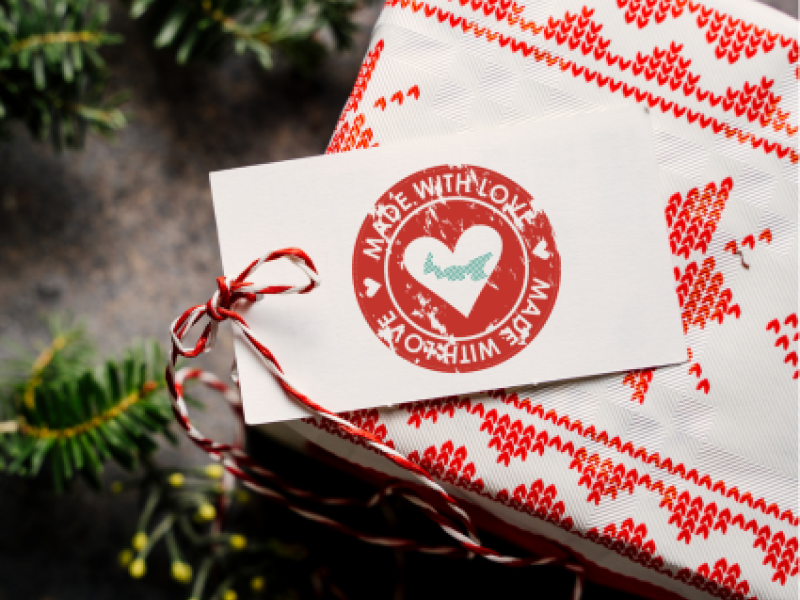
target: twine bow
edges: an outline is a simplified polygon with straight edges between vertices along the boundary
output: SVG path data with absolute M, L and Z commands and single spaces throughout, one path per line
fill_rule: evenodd
M 253 262 L 237 277 L 231 281 L 224 277 L 217 278 L 218 289 L 207 302 L 190 308 L 174 321 L 171 327 L 172 347 L 166 377 L 176 417 L 191 439 L 213 459 L 221 462 L 228 472 L 241 480 L 246 487 L 279 503 L 304 517 L 370 543 L 395 548 L 445 555 L 479 555 L 491 561 L 512 566 L 538 566 L 550 564 L 560 564 L 577 575 L 572 599 L 577 600 L 581 597 L 583 567 L 579 563 L 553 557 L 522 558 L 503 555 L 482 545 L 469 516 L 426 470 L 383 442 L 373 434 L 358 427 L 313 401 L 290 383 L 272 352 L 261 343 L 235 308 L 238 302 L 256 303 L 268 295 L 281 294 L 308 293 L 321 284 L 313 261 L 301 249 L 289 248 L 270 253 Z M 183 395 L 183 386 L 188 379 L 197 379 L 223 394 L 242 421 L 241 403 L 238 393 L 212 375 L 197 369 L 182 369 L 176 373 L 175 366 L 179 357 L 193 358 L 212 349 L 215 344 L 219 324 L 226 320 L 235 325 L 264 360 L 265 365 L 289 396 L 318 416 L 331 422 L 343 431 L 360 439 L 391 461 L 414 476 L 414 483 L 392 482 L 368 500 L 321 497 L 292 486 L 248 456 L 237 444 L 222 444 L 206 438 L 191 422 Z M 330 506 L 355 506 L 372 507 L 389 494 L 400 496 L 416 505 L 458 543 L 459 547 L 422 544 L 414 540 L 375 535 L 357 530 L 298 504 L 297 500 L 311 501 Z M 247 280 L 262 264 L 284 258 L 290 261 L 308 277 L 308 284 L 300 286 L 270 286 L 258 288 Z M 184 345 L 184 340 L 192 328 L 204 319 L 208 319 L 195 345 Z M 232 377 L 238 386 L 238 380 L 234 366 Z

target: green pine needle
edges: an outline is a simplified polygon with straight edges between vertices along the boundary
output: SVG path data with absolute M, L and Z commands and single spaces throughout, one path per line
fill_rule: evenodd
M 249 50 L 266 70 L 273 66 L 272 51 L 277 49 L 296 66 L 305 70 L 316 65 L 331 48 L 321 41 L 326 33 L 337 50 L 350 47 L 357 27 L 353 19 L 359 0 L 190 0 L 182 3 L 171 0 L 127 0 L 132 18 L 146 17 L 154 33 L 154 46 L 173 49 L 178 64 L 184 64 L 197 59 L 219 59 L 230 53 L 241 54 Z
M 24 122 L 33 135 L 44 141 L 49 141 L 57 149 L 65 147 L 81 147 L 87 129 L 107 135 L 125 126 L 124 114 L 116 107 L 104 101 L 104 90 L 108 72 L 98 50 L 107 45 L 121 43 L 121 38 L 105 30 L 108 14 L 108 6 L 95 0 L 0 0 L 0 107 L 0 129 L 6 121 L 16 120 Z
M 125 127 L 127 119 L 116 101 L 106 98 L 105 89 L 109 74 L 100 52 L 106 45 L 121 43 L 121 37 L 107 31 L 108 5 L 102 0 L 0 0 L 0 136 L 6 136 L 5 123 L 21 121 L 37 139 L 51 143 L 55 149 L 83 147 L 86 131 L 109 135 Z M 169 49 L 181 65 L 203 59 L 220 59 L 232 53 L 250 53 L 265 70 L 273 67 L 275 53 L 281 54 L 302 71 L 309 71 L 331 50 L 349 48 L 357 28 L 353 17 L 362 0 L 125 0 L 132 18 L 146 17 L 155 47 Z
M 133 345 L 119 361 L 109 360 L 100 367 L 90 368 L 91 348 L 80 326 L 70 326 L 62 319 L 53 318 L 51 322 L 51 340 L 33 359 L 30 352 L 18 351 L 17 358 L 5 364 L 8 373 L 0 401 L 0 470 L 12 475 L 33 477 L 49 469 L 56 490 L 62 490 L 79 474 L 96 486 L 100 484 L 104 461 L 113 459 L 127 469 L 134 469 L 140 460 L 158 449 L 154 437 L 163 433 L 170 439 L 174 439 L 167 429 L 174 419 L 162 374 L 167 360 L 156 342 Z

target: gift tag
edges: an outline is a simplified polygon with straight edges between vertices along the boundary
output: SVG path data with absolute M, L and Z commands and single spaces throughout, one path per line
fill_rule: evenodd
M 308 295 L 272 296 L 252 306 L 238 308 L 254 333 L 273 352 L 290 380 L 314 401 L 335 412 L 675 363 L 687 360 L 654 153 L 650 118 L 639 108 L 628 108 L 413 143 L 213 173 L 211 180 L 225 274 L 232 278 L 264 252 L 283 247 L 301 247 L 315 262 L 323 285 Z M 282 391 L 257 355 L 239 338 L 235 345 L 246 419 L 250 425 L 301 417 L 309 413 Z M 256 274 L 257 282 L 300 283 L 296 270 L 274 263 Z

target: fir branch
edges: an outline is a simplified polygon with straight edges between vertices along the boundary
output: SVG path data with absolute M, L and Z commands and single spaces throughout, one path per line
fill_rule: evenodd
M 356 29 L 353 16 L 359 4 L 354 0 L 129 0 L 132 18 L 138 18 L 146 14 L 154 36 L 154 45 L 159 48 L 172 48 L 175 52 L 176 60 L 180 65 L 196 59 L 218 59 L 230 53 L 252 53 L 266 70 L 273 66 L 273 53 L 276 49 L 285 55 L 298 67 L 307 68 L 317 63 L 329 49 L 321 40 L 323 32 L 329 32 L 337 49 L 349 48 Z
M 126 119 L 119 109 L 119 99 L 106 100 L 104 93 L 108 72 L 99 52 L 106 45 L 120 43 L 122 38 L 105 30 L 108 17 L 108 6 L 95 0 L 0 0 L 0 128 L 5 122 L 22 121 L 39 140 L 50 141 L 56 149 L 82 146 L 87 129 L 107 135 L 124 127 Z
M 2 365 L 0 372 L 0 388 L 12 389 L 16 398 L 24 398 L 31 409 L 35 401 L 26 399 L 43 380 L 53 383 L 70 379 L 89 367 L 94 354 L 94 348 L 87 336 L 84 324 L 80 321 L 75 322 L 66 315 L 55 314 L 47 317 L 45 324 L 51 341 L 38 343 L 38 353 L 30 348 L 9 342 L 5 343 L 11 355 Z
M 42 373 L 51 362 L 55 354 L 64 348 L 67 343 L 67 339 L 65 335 L 58 334 L 53 340 L 39 355 L 33 362 L 32 375 L 25 386 L 24 397 L 24 401 L 27 408 L 31 409 L 35 409 L 35 390 L 43 381 Z
M 58 429 L 50 429 L 46 426 L 38 427 L 29 425 L 21 415 L 18 419 L 19 425 L 18 430 L 24 435 L 40 439 L 55 438 L 65 439 L 85 434 L 100 427 L 107 422 L 118 417 L 123 413 L 129 410 L 134 404 L 147 397 L 148 394 L 162 387 L 156 381 L 147 381 L 141 389 L 132 393 L 104 412 L 94 417 L 89 421 L 81 423 L 75 426 Z
M 28 49 L 56 44 L 87 43 L 99 43 L 103 38 L 103 34 L 89 31 L 84 31 L 72 32 L 68 31 L 66 32 L 50 33 L 39 35 L 33 35 L 27 38 L 11 43 L 8 49 L 8 54 L 15 54 Z
M 88 365 L 89 345 L 80 327 L 63 327 L 63 322 L 52 320 L 52 341 L 31 361 L 29 351 L 10 361 L 11 380 L 7 381 L 0 402 L 12 420 L 0 424 L 0 470 L 13 475 L 34 477 L 45 467 L 51 472 L 55 488 L 61 491 L 79 474 L 99 486 L 104 463 L 111 458 L 129 470 L 158 447 L 153 437 L 161 433 L 174 442 L 174 437 L 168 428 L 172 421 L 171 405 L 165 391 L 162 373 L 166 360 L 158 343 L 133 345 L 120 361 L 109 360 L 101 367 L 92 368 Z M 21 367 L 27 361 L 28 369 Z

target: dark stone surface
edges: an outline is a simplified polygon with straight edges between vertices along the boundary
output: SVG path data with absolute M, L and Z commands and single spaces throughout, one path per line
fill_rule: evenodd
M 59 309 L 83 315 L 102 352 L 118 352 L 135 337 L 156 337 L 166 343 L 168 324 L 189 304 L 207 299 L 221 270 L 207 172 L 322 153 L 356 76 L 377 7 L 362 12 L 363 32 L 354 51 L 331 58 L 314 78 L 304 79 L 282 66 L 266 73 L 246 59 L 231 59 L 222 64 L 177 68 L 170 57 L 151 49 L 140 31 L 117 13 L 112 23 L 129 41 L 107 53 L 114 74 L 113 87 L 130 89 L 131 126 L 110 141 L 92 136 L 83 152 L 58 155 L 17 130 L 14 141 L 0 143 L 0 338 L 27 339 L 43 336 L 40 315 Z M 0 600 L 106 600 L 186 598 L 187 591 L 168 581 L 165 568 L 135 583 L 116 567 L 116 554 L 130 539 L 136 519 L 135 499 L 96 494 L 80 487 L 64 499 L 0 478 Z M 406 569 L 408 598 L 446 596 L 458 590 L 465 598 L 534 592 L 538 597 L 567 597 L 571 585 L 570 576 L 555 568 L 537 572 L 505 569 L 479 561 L 463 562 L 408 556 Z M 287 540 L 309 543 L 317 564 L 331 564 L 336 583 L 355 598 L 391 598 L 394 578 L 393 555 L 319 530 L 272 507 L 261 505 L 251 517 L 288 527 Z M 221 440 L 231 435 L 230 419 L 221 404 L 212 402 L 197 419 L 201 429 Z M 301 464 L 312 482 L 329 477 L 325 468 L 274 448 L 268 452 L 277 469 L 296 472 Z M 184 442 L 177 449 L 165 448 L 157 458 L 164 464 L 204 463 L 201 453 Z M 199 364 L 221 374 L 228 369 L 232 347 L 224 335 L 218 353 Z M 585 598 L 624 598 L 622 594 L 590 586 Z M 771 4 L 796 17 L 798 5 L 792 0 L 772 0 Z M 120 476 L 112 467 L 109 478 Z

